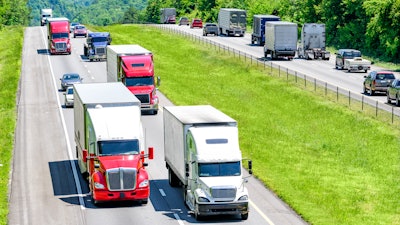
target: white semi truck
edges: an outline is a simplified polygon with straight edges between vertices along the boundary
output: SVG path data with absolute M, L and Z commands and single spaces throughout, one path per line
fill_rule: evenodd
M 264 56 L 266 59 L 269 54 L 273 60 L 274 59 L 286 57 L 290 60 L 295 56 L 297 48 L 298 35 L 297 30 L 297 25 L 296 23 L 280 21 L 267 21 L 265 24 L 265 39 L 264 52 Z
M 148 147 L 148 154 L 145 154 L 145 142 L 141 119 L 140 101 L 120 82 L 113 83 L 98 83 L 74 84 L 74 134 L 79 168 L 84 177 L 88 179 L 89 186 L 93 203 L 113 201 L 135 201 L 144 204 L 148 202 L 150 191 L 150 184 L 148 174 L 145 168 L 147 164 L 144 157 L 153 158 L 153 148 Z
M 326 39 L 325 24 L 311 23 L 305 23 L 302 27 L 301 37 L 300 44 L 298 48 L 298 54 L 297 52 L 299 58 L 303 58 L 308 60 L 311 59 L 316 59 L 320 58 L 324 60 L 329 60 L 330 56 L 330 52 L 326 50 Z
M 242 168 L 242 155 L 239 146 L 237 122 L 233 119 L 210 105 L 202 105 L 198 106 L 172 106 L 164 107 L 164 153 L 166 165 L 168 172 L 169 183 L 172 187 L 183 186 L 184 201 L 198 220 L 204 216 L 225 214 L 230 215 L 234 214 L 240 215 L 243 220 L 248 219 L 249 207 L 249 199 L 248 192 L 245 186 L 247 179 L 243 177 Z M 249 159 L 248 164 L 250 175 L 252 164 Z
M 47 8 L 45 9 L 41 9 L 41 26 L 44 26 L 46 24 L 47 20 L 47 19 L 52 17 L 52 10 L 51 8 Z
M 247 27 L 246 18 L 246 11 L 241 9 L 231 8 L 221 8 L 218 15 L 218 26 L 220 30 L 219 34 L 229 36 L 239 36 L 243 37 L 246 31 L 246 25 Z

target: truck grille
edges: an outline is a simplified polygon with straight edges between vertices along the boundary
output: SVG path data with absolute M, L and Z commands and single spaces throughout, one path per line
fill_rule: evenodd
M 113 168 L 115 169 L 110 169 L 106 171 L 106 177 L 108 188 L 111 191 L 132 190 L 134 190 L 136 186 L 136 173 L 137 173 L 136 169 L 132 168 Z
M 140 100 L 142 104 L 150 104 L 150 95 L 148 94 L 136 94 L 135 96 Z
M 99 47 L 95 48 L 95 51 L 96 55 L 105 55 L 106 53 L 106 48 L 102 47 Z
M 67 51 L 67 43 L 65 42 L 59 42 L 55 43 L 55 48 L 57 52 L 63 52 Z
M 225 186 L 221 187 L 212 187 L 211 190 L 211 194 L 215 201 L 232 201 L 235 199 L 236 195 L 236 188 L 233 186 Z

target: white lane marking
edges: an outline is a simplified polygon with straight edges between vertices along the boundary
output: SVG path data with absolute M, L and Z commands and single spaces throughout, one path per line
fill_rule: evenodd
M 177 221 L 178 221 L 179 225 L 184 225 L 183 221 L 181 220 L 178 214 L 174 213 L 174 216 Z
M 62 109 L 60 101 L 58 97 L 58 89 L 54 73 L 50 59 L 50 53 L 47 57 L 49 65 L 51 75 L 52 75 L 53 84 L 54 86 L 54 90 L 57 101 L 59 112 L 61 118 L 63 129 L 65 134 L 65 138 L 67 145 L 69 159 L 73 173 L 74 178 L 76 187 L 78 193 L 79 201 L 82 210 L 85 210 L 85 204 L 83 198 L 82 190 L 78 176 L 75 166 L 73 162 L 75 160 L 73 156 L 68 133 L 66 126 L 65 119 L 62 112 Z M 45 35 L 42 28 L 41 28 L 43 39 L 41 40 L 45 41 Z
M 254 204 L 250 199 L 249 201 L 250 205 L 266 220 L 269 225 L 274 225 L 274 224 L 256 205 L 255 206 L 255 202 Z
M 164 193 L 163 189 L 159 189 L 160 194 L 164 197 L 166 196 L 165 191 Z

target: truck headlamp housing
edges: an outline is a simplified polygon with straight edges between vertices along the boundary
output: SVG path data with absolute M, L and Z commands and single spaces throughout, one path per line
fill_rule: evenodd
M 242 201 L 248 200 L 248 195 L 243 195 L 245 196 L 242 196 L 237 200 Z
M 96 182 L 94 182 L 94 187 L 97 189 L 104 189 L 105 188 L 103 184 Z
M 147 179 L 143 181 L 139 184 L 140 189 L 141 188 L 143 188 L 148 186 L 149 185 L 149 181 Z
M 204 197 L 198 197 L 198 202 L 210 202 L 209 199 L 208 199 Z

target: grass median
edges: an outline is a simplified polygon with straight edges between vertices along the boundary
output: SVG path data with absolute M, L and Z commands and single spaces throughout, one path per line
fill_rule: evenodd
M 149 26 L 127 25 L 117 25 L 105 27 L 93 27 L 94 30 L 111 32 L 114 44 L 139 44 L 153 52 L 155 63 L 155 73 L 162 78 L 161 91 L 176 105 L 211 104 L 236 119 L 239 124 L 241 148 L 245 157 L 253 158 L 254 174 L 307 221 L 314 224 L 400 224 L 399 202 L 400 194 L 399 170 L 400 166 L 399 147 L 399 128 L 387 123 L 383 123 L 363 114 L 325 99 L 279 79 L 269 76 L 260 67 L 245 65 L 241 59 L 234 59 L 231 55 L 219 52 L 209 46 Z
M 21 61 L 23 38 L 23 27 L 5 27 L 0 32 L 0 45 L 3 47 L 0 53 L 0 126 L 1 130 L 0 135 L 0 213 L 0 224 L 7 224 L 8 206 L 8 185 L 14 139 L 14 134 L 16 123 L 16 97 L 17 91 L 21 68 Z

